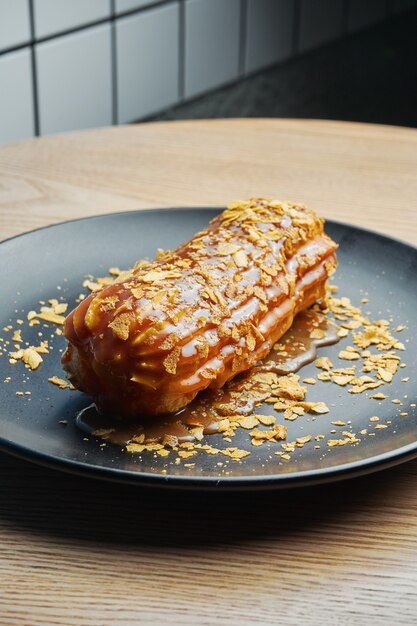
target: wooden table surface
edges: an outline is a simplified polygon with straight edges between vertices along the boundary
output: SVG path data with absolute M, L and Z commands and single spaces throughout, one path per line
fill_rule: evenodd
M 183 493 L 140 489 L 86 479 L 46 469 L 2 454 L 0 460 L 0 623 L 36 625 L 179 624 L 307 624 L 311 625 L 416 624 L 417 606 L 417 460 L 364 478 L 307 489 L 247 494 Z M 111 128 L 38 139 L 0 148 L 0 239 L 68 218 L 132 209 L 165 206 L 225 205 L 229 200 L 254 195 L 266 195 L 306 202 L 328 217 L 368 227 L 417 244 L 417 130 L 346 123 L 296 120 L 220 120 L 161 123 Z

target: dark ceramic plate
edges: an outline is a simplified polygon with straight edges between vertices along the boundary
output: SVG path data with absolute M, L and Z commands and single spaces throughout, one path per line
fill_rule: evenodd
M 405 324 L 407 328 L 398 336 L 408 349 L 401 355 L 408 366 L 399 371 L 391 384 L 382 387 L 388 398 L 381 402 L 368 398 L 372 392 L 354 395 L 333 384 L 321 383 L 308 388 L 308 400 L 322 400 L 332 407 L 330 414 L 304 417 L 288 424 L 288 441 L 307 434 L 325 434 L 318 450 L 316 441 L 296 450 L 289 462 L 282 461 L 273 453 L 280 449 L 279 444 L 268 444 L 255 448 L 251 446 L 247 431 L 240 429 L 230 445 L 252 450 L 250 456 L 239 462 L 228 461 L 223 457 L 199 454 L 191 459 L 193 466 L 176 465 L 165 458 L 146 453 L 139 457 L 125 452 L 111 445 L 103 446 L 93 437 L 86 437 L 73 423 L 74 414 L 89 403 L 88 397 L 76 391 L 60 390 L 46 380 L 53 375 L 61 375 L 60 352 L 65 343 L 63 337 L 53 337 L 54 348 L 37 371 L 27 371 L 21 362 L 10 366 L 6 350 L 0 358 L 0 448 L 6 452 L 53 467 L 101 478 L 145 485 L 169 485 L 179 487 L 230 489 L 254 489 L 311 484 L 363 474 L 390 466 L 417 456 L 417 412 L 414 403 L 417 397 L 417 338 L 415 332 L 417 316 L 417 249 L 380 235 L 342 224 L 327 222 L 327 231 L 339 244 L 339 267 L 335 279 L 340 294 L 348 296 L 357 305 L 365 295 L 370 303 L 361 305 L 372 319 L 390 318 L 395 326 Z M 27 327 L 26 312 L 38 307 L 38 301 L 61 296 L 72 305 L 80 292 L 86 274 L 105 275 L 110 266 L 129 267 L 139 258 L 153 257 L 158 247 L 172 248 L 205 226 L 218 210 L 197 208 L 118 213 L 69 222 L 31 232 L 4 242 L 0 246 L 1 304 L 0 329 L 10 324 L 17 328 L 16 319 L 23 318 L 22 338 L 37 343 L 39 328 L 48 338 L 55 329 L 41 326 Z M 327 440 L 341 434 L 331 434 L 331 420 L 351 421 L 350 429 L 357 433 L 366 427 L 375 436 L 362 436 L 359 444 L 328 448 Z M 337 356 L 346 339 L 337 345 L 323 348 L 320 353 L 338 362 Z M 382 424 L 391 422 L 386 429 L 373 430 L 372 415 L 378 415 Z M 316 375 L 318 371 L 312 363 L 301 370 L 302 378 Z M 209 437 L 212 445 L 220 444 L 219 434 Z M 10 332 L 0 330 L 0 336 L 10 339 Z M 29 391 L 31 395 L 17 396 L 16 391 Z M 256 412 L 271 413 L 270 405 Z M 393 404 L 391 399 L 400 399 L 403 405 Z M 282 414 L 277 414 L 278 421 L 282 423 Z M 59 420 L 69 420 L 66 427 Z M 344 360 L 339 367 L 350 365 Z M 9 375 L 12 380 L 2 384 Z M 407 384 L 400 380 L 409 377 Z

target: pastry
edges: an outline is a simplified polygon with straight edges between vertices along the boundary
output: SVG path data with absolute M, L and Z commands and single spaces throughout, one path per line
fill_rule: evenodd
M 174 250 L 159 254 L 156 261 L 141 261 L 131 270 L 118 277 L 114 283 L 87 297 L 66 318 L 65 330 L 68 346 L 62 358 L 63 366 L 74 386 L 92 396 L 100 412 L 122 418 L 134 418 L 175 412 L 187 406 L 202 389 L 222 387 L 226 381 L 251 367 L 268 353 L 273 345 L 289 328 L 298 312 L 325 298 L 326 280 L 336 269 L 335 243 L 323 232 L 324 221 L 306 206 L 264 198 L 235 202 L 211 222 L 208 227 Z

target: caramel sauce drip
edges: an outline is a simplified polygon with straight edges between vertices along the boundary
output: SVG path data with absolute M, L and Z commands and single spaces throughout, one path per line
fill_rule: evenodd
M 299 313 L 292 326 L 278 343 L 274 345 L 269 355 L 250 370 L 229 381 L 223 388 L 215 390 L 205 390 L 198 395 L 193 402 L 180 412 L 149 419 L 143 418 L 139 421 L 131 422 L 123 422 L 100 415 L 93 403 L 79 413 L 76 418 L 76 423 L 79 428 L 104 440 L 122 447 L 136 438 L 143 439 L 146 443 L 163 441 L 167 437 L 175 437 L 179 442 L 194 441 L 195 437 L 191 429 L 197 426 L 203 426 L 203 433 L 207 435 L 219 432 L 219 424 L 224 417 L 229 415 L 248 415 L 270 395 L 269 387 L 252 379 L 256 372 L 272 372 L 282 375 L 296 372 L 315 359 L 318 347 L 334 344 L 339 341 L 337 326 L 323 314 L 310 310 Z
M 189 405 L 202 390 L 224 388 L 225 383 L 253 367 L 270 352 L 272 347 L 292 325 L 296 314 L 324 298 L 326 281 L 337 267 L 336 244 L 323 232 L 323 220 L 305 206 L 265 198 L 254 198 L 236 202 L 187 242 L 154 261 L 140 261 L 133 269 L 121 274 L 116 282 L 91 295 L 67 316 L 64 332 L 69 343 L 61 361 L 73 385 L 91 396 L 101 413 L 135 420 L 137 415 L 163 415 L 175 413 Z

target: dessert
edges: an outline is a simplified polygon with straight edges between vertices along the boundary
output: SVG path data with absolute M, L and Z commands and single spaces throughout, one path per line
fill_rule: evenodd
M 335 243 L 323 232 L 323 220 L 305 206 L 263 198 L 234 202 L 205 229 L 175 250 L 159 254 L 156 261 L 141 261 L 130 271 L 122 274 L 113 283 L 92 294 L 67 316 L 64 332 L 69 344 L 61 360 L 72 384 L 92 397 L 100 412 L 122 418 L 131 418 L 176 412 L 188 405 L 201 390 L 219 388 L 237 374 L 250 368 L 267 355 L 273 345 L 290 327 L 296 314 L 324 298 L 326 280 L 336 269 Z

